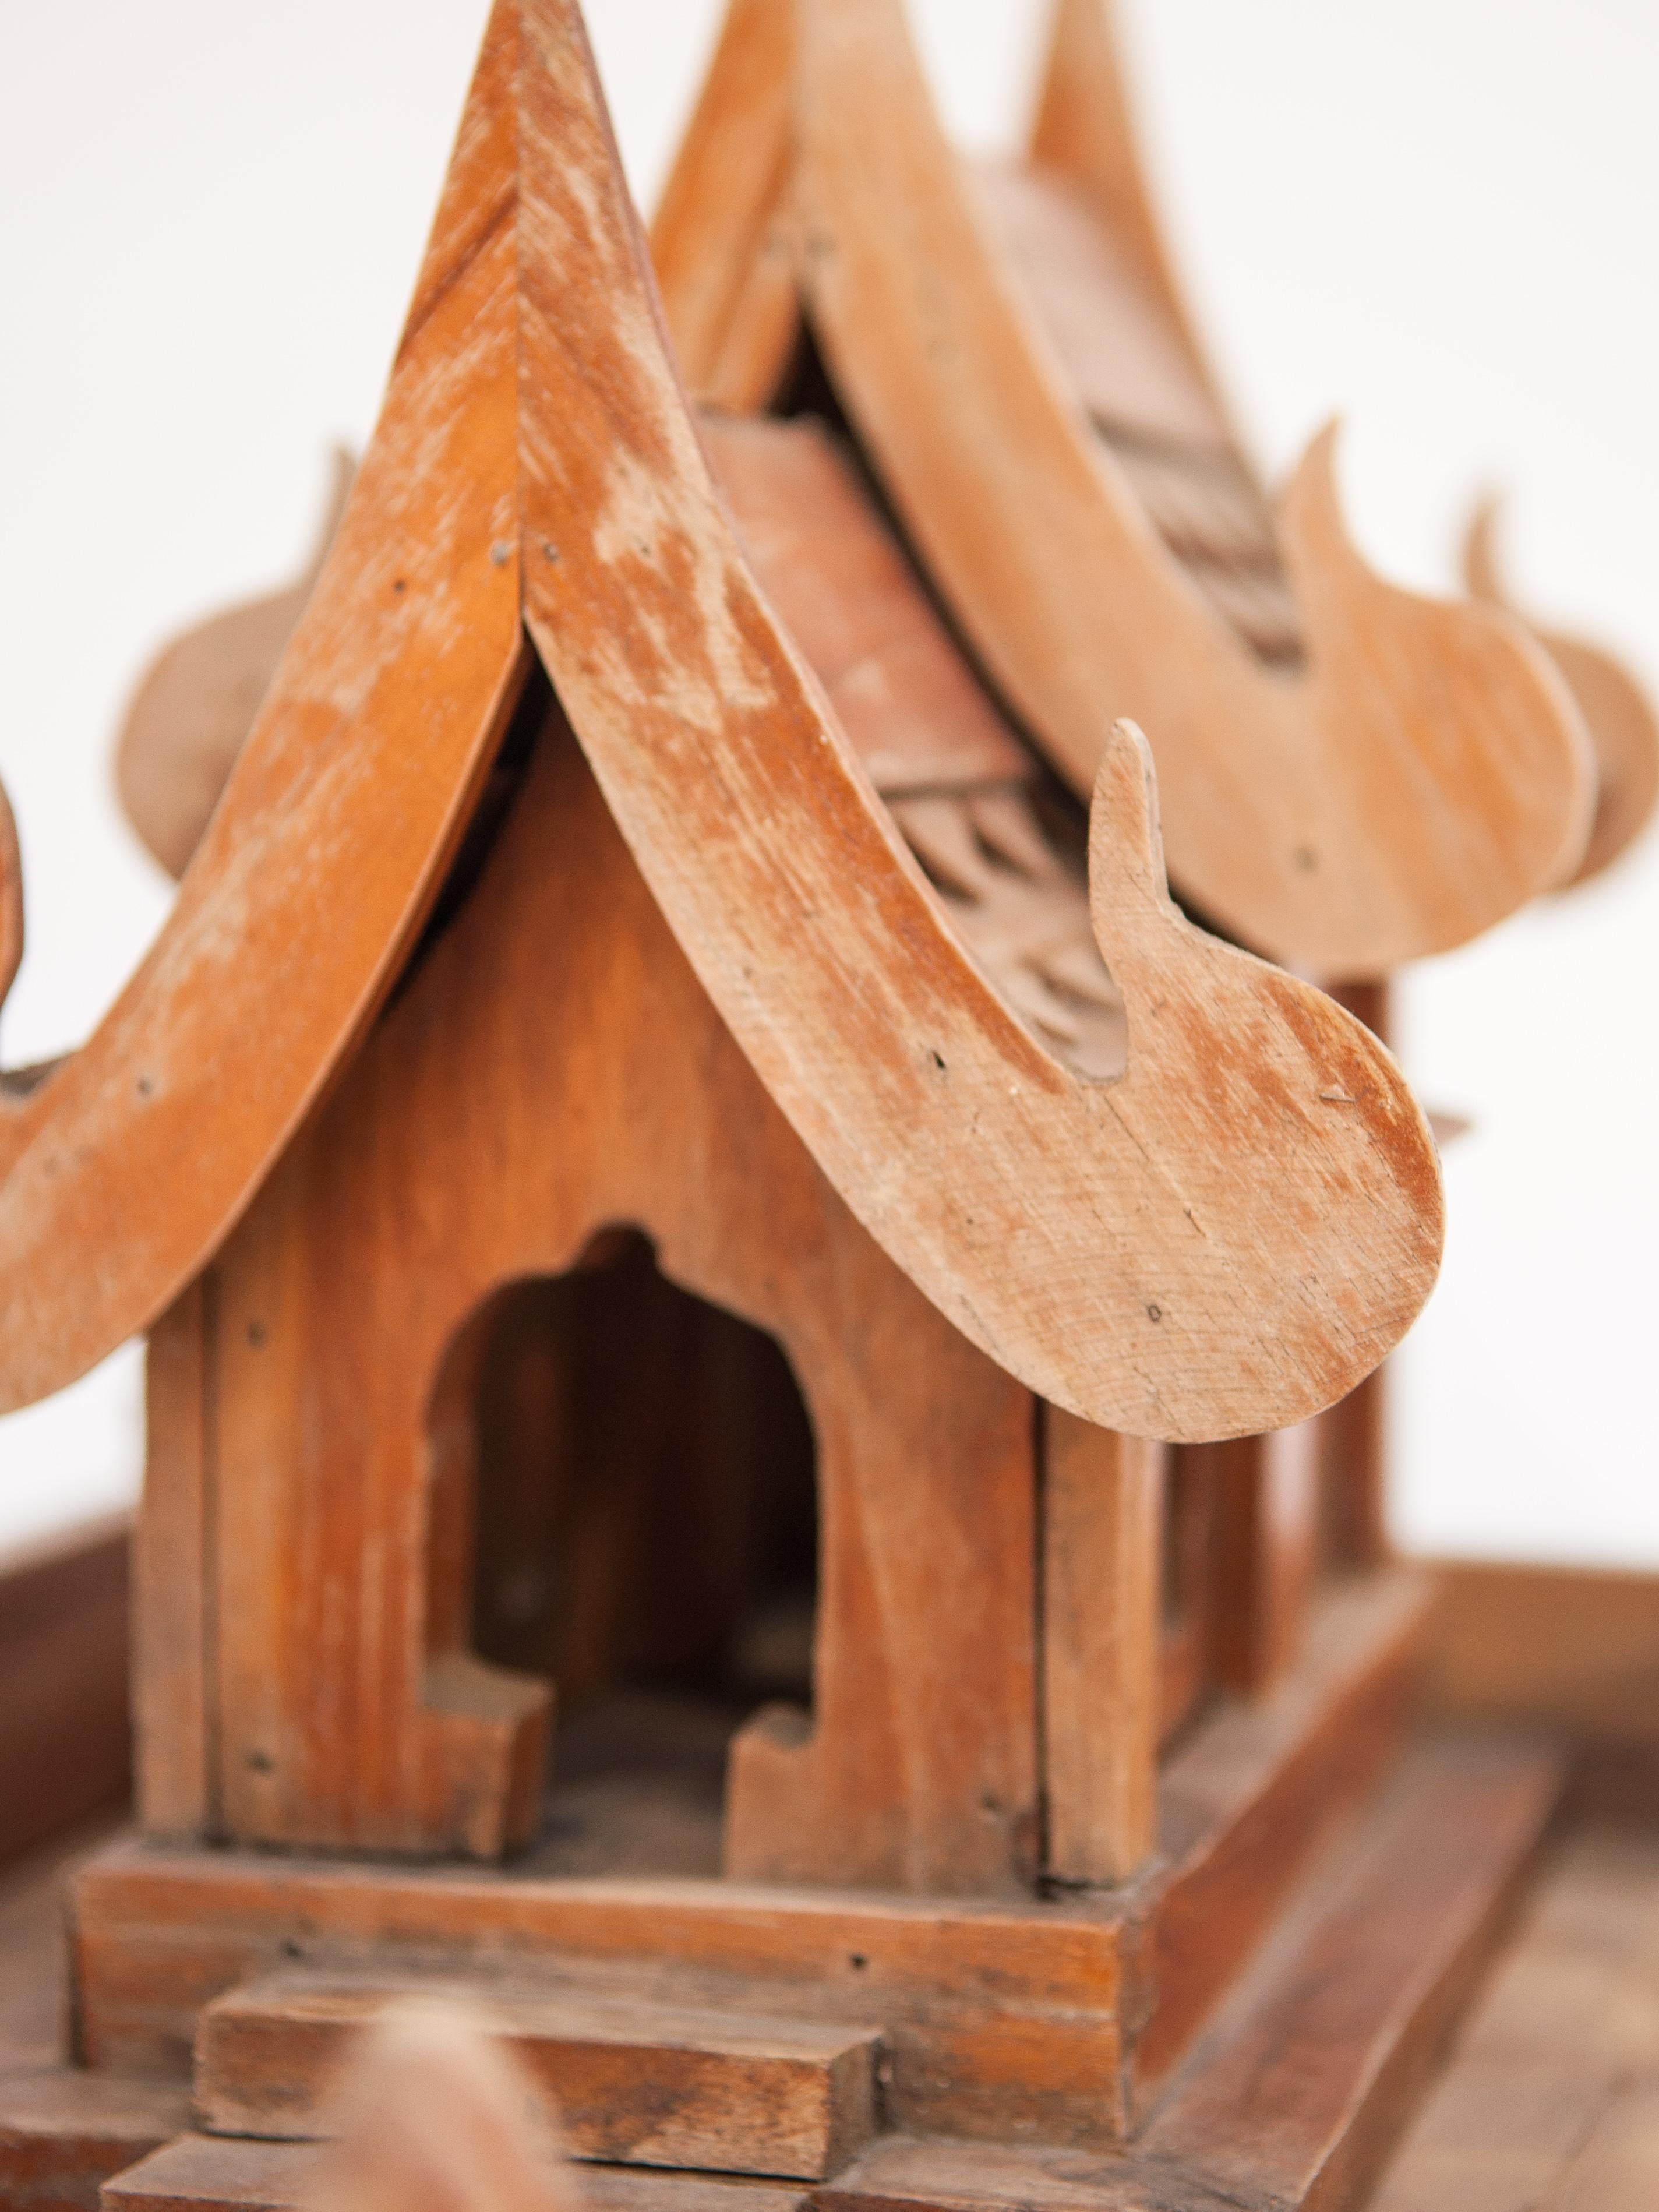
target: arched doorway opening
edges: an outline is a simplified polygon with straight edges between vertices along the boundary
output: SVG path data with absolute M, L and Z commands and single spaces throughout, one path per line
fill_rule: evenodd
M 639 1231 L 605 1231 L 568 1274 L 515 1281 L 489 1297 L 452 1346 L 438 1401 L 470 1431 L 461 1459 L 474 1473 L 471 1642 L 479 1656 L 555 1683 L 556 1714 L 538 1861 L 564 1871 L 718 1872 L 726 1747 L 734 1730 L 766 1703 L 809 1708 L 817 1537 L 814 1444 L 808 1411 L 787 1358 L 770 1335 L 669 1281 Z

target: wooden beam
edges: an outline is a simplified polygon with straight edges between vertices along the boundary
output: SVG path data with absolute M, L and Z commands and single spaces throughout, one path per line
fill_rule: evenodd
M 655 2002 L 562 1976 L 552 1989 L 495 1976 L 323 1974 L 287 1972 L 228 1992 L 204 2011 L 196 2038 L 195 2102 L 200 2123 L 215 2134 L 295 2140 L 319 2139 L 337 2133 L 338 2089 L 352 2049 L 389 2004 L 445 1998 L 461 2006 L 510 2054 L 568 2154 L 578 2159 L 816 2180 L 839 2171 L 875 2131 L 878 2037 L 873 2029 Z
M 1210 1612 L 1212 1675 L 1218 1686 L 1244 1696 L 1261 1696 L 1291 1668 L 1301 1649 L 1316 1559 L 1318 1499 L 1318 1424 L 1311 1421 L 1290 1430 L 1191 1449 L 1188 1466 L 1212 1487 L 1212 1599 Z
M 1042 1724 L 1048 1871 L 1056 1881 L 1108 1885 L 1128 1879 L 1151 1855 L 1156 1831 L 1156 1765 L 1161 1720 L 1160 1549 L 1164 1449 L 1084 1423 L 1054 1408 L 1046 1408 L 1042 1483 Z
M 210 1441 L 208 1395 L 213 1367 L 208 1340 L 215 1280 L 210 1273 L 192 1285 L 151 1330 L 147 1358 L 147 1459 L 143 1505 L 135 1532 L 135 1747 L 139 1820 L 147 1832 L 180 1837 L 210 1834 L 217 1825 L 210 1790 L 210 1625 L 214 1583 L 210 1527 Z

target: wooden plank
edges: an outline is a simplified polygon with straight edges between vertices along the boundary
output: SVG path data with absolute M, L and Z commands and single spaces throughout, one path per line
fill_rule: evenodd
M 1146 725 L 1158 765 L 1171 873 L 1187 896 L 1242 941 L 1326 976 L 1369 975 L 1474 935 L 1574 865 L 1589 829 L 1594 782 L 1585 736 L 1559 674 L 1542 651 L 1476 607 L 1434 604 L 1389 587 L 1365 568 L 1342 521 L 1329 433 L 1312 444 L 1278 505 L 1277 527 L 1293 607 L 1259 575 L 1189 574 L 1158 537 L 1091 422 L 1087 389 L 1102 382 L 1077 357 L 1103 349 L 1079 322 L 1122 325 L 1122 282 L 1100 279 L 1099 264 L 1126 263 L 1155 307 L 1162 252 L 1149 253 L 1146 198 L 1121 190 L 1133 161 L 1123 149 L 1105 200 L 1085 175 L 1070 216 L 1102 229 L 1134 196 L 1138 227 L 1066 262 L 1067 330 L 1058 334 L 1021 288 L 1017 258 L 1000 246 L 938 118 L 897 0 L 815 0 L 798 15 L 801 272 L 812 328 L 841 402 L 927 572 L 1000 693 L 1079 793 L 1091 787 L 1101 756 L 1100 699 L 1109 696 Z M 1141 345 L 1139 385 L 1189 424 L 1210 391 L 1177 319 L 1163 315 L 1156 358 Z M 1104 45 L 1073 37 L 1058 52 L 1058 74 L 1101 72 Z M 1089 88 L 1050 78 L 1048 108 L 1088 109 Z M 1306 648 L 1293 672 L 1256 659 L 1235 622 L 1274 660 Z
M 382 411 L 334 544 L 267 701 L 161 933 L 118 1000 L 84 1047 L 26 1093 L 0 1092 L 0 1412 L 64 1385 L 166 1309 L 218 1247 L 380 1006 L 424 921 L 500 738 L 526 665 L 517 574 L 513 65 L 514 8 L 503 0 L 489 35 Z M 223 1073 L 230 1059 L 238 1070 L 232 1111 Z
M 1189 2044 L 1243 1960 L 1255 1948 L 1313 1850 L 1395 1749 L 1406 1703 L 1421 1587 L 1397 1575 L 1340 1595 L 1316 1613 L 1306 1658 L 1272 1698 L 1253 1705 L 1225 1704 L 1194 1731 L 1168 1766 L 1160 1825 L 1161 1871 L 1117 1888 L 1015 1905 L 693 1880 L 555 1878 L 530 1863 L 506 1874 L 370 1865 L 143 1844 L 108 1855 L 79 1881 L 74 1910 L 77 2005 L 84 2056 L 125 2069 L 183 2069 L 200 2007 L 240 1982 L 289 1966 L 336 1972 L 370 1959 L 414 1955 L 464 1976 L 500 1960 L 504 1943 L 525 1975 L 609 1978 L 617 1992 L 664 2002 L 664 1974 L 689 2006 L 884 2028 L 892 2060 L 887 2105 L 896 2125 L 993 2137 L 1014 2132 L 1099 2146 L 1121 2142 L 1128 2123 L 1128 2044 L 1139 2036 L 1143 2100 Z
M 733 0 L 650 230 L 650 247 L 668 327 L 688 387 L 701 403 L 738 413 L 753 412 L 773 398 L 799 335 L 800 313 L 787 204 L 791 160 L 792 11 L 769 0 Z
M 1063 1882 L 1112 1884 L 1138 1872 L 1154 1848 L 1157 1816 L 1157 1756 L 1161 1715 L 1159 1612 L 1164 1455 L 1161 1448 L 1093 1427 L 1045 1408 L 1042 1493 L 1043 1748 L 1048 1874 Z
M 214 1352 L 209 1335 L 216 1297 L 211 1273 L 198 1279 L 154 1326 L 147 1348 L 147 1453 L 143 1506 L 135 1533 L 134 1734 L 138 1818 L 148 1832 L 183 1837 L 210 1833 L 216 1825 L 215 1769 L 209 1747 L 210 1686 L 212 1670 L 210 1636 L 215 1565 L 210 1524 L 211 1426 L 208 1402 Z
M 1314 1849 L 1351 1810 L 1398 1753 L 1412 1702 L 1421 1626 L 1430 1592 L 1421 1580 L 1396 1573 L 1327 1594 L 1314 1612 L 1302 1662 L 1268 1697 L 1248 1705 L 1227 1702 L 1194 1729 L 1162 1769 L 1158 1847 L 1168 1869 L 1152 1936 L 1153 2002 L 1133 2057 L 1142 2108 L 1279 1911 Z
M 1057 0 L 1050 16 L 1050 40 L 1030 136 L 1030 152 L 1036 163 L 1062 176 L 1083 191 L 1167 320 L 1194 368 L 1214 392 L 1216 387 L 1172 264 L 1146 174 L 1134 123 L 1133 100 L 1117 40 L 1112 0 Z
M 97 2212 L 100 2184 L 185 2129 L 190 2124 L 190 2098 L 181 2086 L 86 2074 L 62 2065 L 0 2072 L 0 2203 L 10 2212 Z
M 875 2128 L 878 2033 L 786 2018 L 755 2018 L 634 1999 L 568 1984 L 541 1990 L 440 1976 L 336 1978 L 288 1972 L 228 1991 L 204 2011 L 196 2038 L 195 2098 L 201 2124 L 213 2133 L 306 2140 L 335 2132 L 334 2097 L 349 2049 L 386 2005 L 404 1996 L 453 1997 L 502 2043 L 540 2095 L 566 2150 L 581 2160 L 815 2180 L 836 2172 Z
M 1549 1753 L 1459 1741 L 1413 1753 L 1397 1784 L 1366 1823 L 1329 1895 L 1314 1898 L 1234 1998 L 1189 2079 L 1176 2085 L 1137 2145 L 1141 2156 L 1197 2170 L 1218 2185 L 1318 2211 L 1355 2203 L 1375 2179 L 1430 2075 L 1506 1919 L 1560 1793 L 1561 1765 Z
M 1432 1565 L 1437 1597 L 1427 1627 L 1427 1684 L 1435 1709 L 1450 1718 L 1516 1722 L 1559 1728 L 1583 1745 L 1659 1756 L 1659 1576 L 1468 1561 L 1446 1561 Z
M 2 1865 L 122 1801 L 130 1783 L 131 1758 L 128 1706 L 130 1534 L 125 1516 L 48 1540 L 0 1565 L 0 1849 Z
M 187 2069 L 197 2012 L 216 1996 L 257 1974 L 299 1965 L 332 1971 L 388 1952 L 473 1974 L 511 1948 L 516 1973 L 609 1979 L 617 1991 L 661 2000 L 665 1979 L 694 2007 L 884 2029 L 891 2057 L 887 2108 L 902 2124 L 988 2136 L 1048 2127 L 1100 2144 L 1121 2136 L 1121 2019 L 1139 1945 L 1134 1912 L 1088 1915 L 1073 1905 L 1003 1906 L 713 1881 L 553 1881 L 436 1869 L 374 1867 L 144 1844 L 108 1856 L 81 1881 L 75 1899 L 75 1952 L 83 2055 L 97 2066 L 161 2072 Z
M 100 2192 L 104 2212 L 300 2212 L 318 2154 L 313 2147 L 277 2143 L 224 2142 L 204 2136 L 184 2134 L 110 2179 Z
M 105 2212 L 303 2212 L 319 2153 L 313 2145 L 240 2141 L 186 2134 L 112 2179 L 101 2194 Z M 774 2182 L 592 2166 L 581 2173 L 580 2202 L 591 2212 L 806 2212 L 810 2194 Z
M 978 198 L 1011 268 L 1051 341 L 1085 410 L 1108 432 L 1218 453 L 1228 452 L 1228 431 L 1213 396 L 1132 261 L 1098 220 L 1087 196 L 1061 173 L 1031 167 L 981 164 L 973 170 Z
M 1534 2212 L 1566 2203 L 1620 2203 L 1621 2143 L 1627 2140 L 1645 2189 L 1632 2202 L 1659 2203 L 1659 2166 L 1613 2116 L 1621 2097 L 1653 2091 L 1659 2042 L 1659 1942 L 1655 1934 L 1659 1893 L 1659 1833 L 1650 1817 L 1640 1823 L 1572 1820 L 1556 1838 L 1511 1942 L 1496 1966 L 1437 2087 L 1383 2179 L 1370 2212 Z M 1602 2149 L 1615 2154 L 1600 2173 Z
M 822 2212 L 984 2212 L 1016 2204 L 1053 2212 L 1233 2212 L 1243 2205 L 1279 2212 L 1333 2212 L 1358 2204 L 1443 2045 L 1526 1870 L 1554 1799 L 1559 1770 L 1548 1757 L 1505 1747 L 1465 1747 L 1413 1755 L 1390 1795 L 1332 1858 L 1303 1905 L 1174 2084 L 1169 2098 L 1124 2154 L 1104 2160 L 1057 2143 L 973 2145 L 896 2135 L 883 2136 L 815 2197 Z M 1469 2212 L 1478 2197 L 1448 2199 L 1443 2212 Z
M 1364 1570 L 1382 1565 L 1392 1553 L 1387 1522 L 1388 1369 L 1386 1362 L 1343 1399 L 1320 1417 L 1322 1550 L 1325 1565 L 1339 1571 Z M 1333 996 L 1385 1044 L 1392 1042 L 1391 986 L 1384 980 L 1333 986 Z M 1430 1117 L 1442 1146 L 1448 1139 L 1437 1115 Z
M 744 422 L 708 416 L 702 431 L 747 552 L 771 604 L 823 685 L 838 720 L 877 787 L 885 793 L 1030 779 L 1036 767 L 970 672 L 895 540 L 881 525 L 848 454 L 823 426 L 808 420 Z
M 470 1541 L 480 1443 L 475 1325 L 501 1285 L 568 1277 L 601 1231 L 631 1222 L 653 1237 L 673 1283 L 782 1346 L 815 1429 L 821 1539 L 811 1718 L 759 1717 L 734 1747 L 726 1800 L 727 1868 L 751 1877 L 1012 1893 L 1036 1869 L 1035 1431 L 1029 1395 L 964 1340 L 857 1225 L 777 1109 L 700 988 L 633 861 L 568 730 L 544 702 L 516 799 L 474 890 L 221 1258 L 218 1559 L 224 1808 L 231 1833 L 253 1842 L 489 1853 L 534 1826 L 546 1686 L 487 1669 L 471 1656 Z M 672 1440 L 691 1406 L 648 1322 L 657 1306 L 604 1300 L 590 1269 L 569 1290 L 595 1320 L 583 1341 L 615 1377 L 582 1435 L 541 1416 L 546 1481 L 586 1486 L 595 1585 L 639 1557 L 635 1520 L 692 1514 L 697 1462 Z M 621 1454 L 649 1451 L 660 1495 L 595 1483 L 588 1455 L 609 1434 Z M 647 1403 L 661 1387 L 663 1432 L 652 1445 Z M 364 1175 L 364 1158 L 408 1163 L 405 1172 Z
M 1173 1437 L 1194 1432 L 1186 1406 L 1201 1390 L 1206 1435 L 1283 1425 L 1333 1401 L 1370 1367 L 1421 1300 L 1437 1261 L 1441 1199 L 1431 1141 L 1391 1060 L 1327 1000 L 1184 925 L 1164 894 L 1143 741 L 1121 726 L 1100 754 L 1099 686 L 1091 684 L 1094 930 L 1139 1042 L 1118 1085 L 1073 1080 L 986 983 L 857 765 L 742 558 L 671 363 L 584 37 L 568 0 L 537 0 L 525 16 L 520 143 L 520 446 L 526 623 L 624 836 L 701 981 L 769 1089 L 857 1217 L 967 1337 L 1050 1401 L 1127 1432 Z M 1243 1366 L 1253 1412 L 1265 1396 L 1287 1401 L 1273 1419 L 1215 1419 L 1216 1402 Z M 1364 1216 L 1363 1263 L 1330 1255 L 1332 1222 L 1356 1219 Z M 1316 1264 L 1284 1252 L 1304 1231 L 1320 1245 Z M 1079 1328 L 1073 1293 L 1085 1281 L 1092 1325 Z
M 1244 1696 L 1262 1695 L 1292 1667 L 1300 1651 L 1317 1561 L 1320 1429 L 1312 1421 L 1290 1431 L 1193 1449 L 1194 1473 L 1214 1491 L 1214 1586 L 1210 1622 L 1212 1676 L 1222 1687 Z
M 129 703 L 115 749 L 115 778 L 124 811 L 151 853 L 171 876 L 180 878 L 197 847 L 301 617 L 343 514 L 356 465 L 350 452 L 337 447 L 331 455 L 331 485 L 318 522 L 313 553 L 291 586 L 231 607 L 185 630 L 163 647 L 147 668 Z

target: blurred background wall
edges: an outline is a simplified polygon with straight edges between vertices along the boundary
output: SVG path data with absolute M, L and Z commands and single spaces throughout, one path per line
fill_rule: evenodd
M 308 546 L 332 439 L 367 438 L 485 13 L 484 0 L 82 0 L 74 9 L 32 3 L 0 10 L 0 766 L 22 827 L 30 945 L 0 1036 L 9 1064 L 69 1048 L 111 1000 L 166 912 L 169 888 L 117 816 L 106 773 L 109 740 L 133 676 L 170 628 L 288 577 Z M 1385 574 L 1442 589 L 1468 506 L 1488 485 L 1512 492 L 1506 534 L 1515 580 L 1536 607 L 1601 636 L 1659 686 L 1659 24 L 1651 0 L 1121 0 L 1151 156 L 1191 293 L 1261 459 L 1277 478 L 1325 416 L 1344 411 L 1343 480 L 1359 541 Z M 1659 1159 L 1651 1127 L 1658 1060 L 1659 842 L 1598 886 L 1526 914 L 1473 949 L 1417 969 L 1401 991 L 1401 1050 L 1424 1097 L 1475 1120 L 1447 1158 L 1451 1230 L 1443 1285 L 1397 1364 L 1392 1483 L 1396 1534 L 1416 1548 L 1659 1565 L 1659 1414 L 1650 1386 L 1659 1330 Z M 142 1446 L 142 1355 L 132 1346 L 60 1399 L 0 1424 L 0 1547 L 133 1496 Z M 714 31 L 720 0 L 589 0 L 588 14 L 636 195 L 651 204 Z M 1016 132 L 1034 77 L 1037 0 L 912 0 L 945 108 L 967 141 L 990 147 Z

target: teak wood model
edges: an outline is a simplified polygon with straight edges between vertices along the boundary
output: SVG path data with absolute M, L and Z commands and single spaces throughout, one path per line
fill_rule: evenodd
M 515 178 L 512 106 L 486 77 L 467 124 L 381 419 L 319 585 L 158 943 L 87 1047 L 31 1088 L 0 1097 L 0 1407 L 24 1402 L 70 1379 L 182 1292 L 253 1198 L 408 962 L 525 684 L 527 625 L 610 808 L 678 945 L 763 1085 L 852 1212 L 964 1334 L 1050 1401 L 1134 1433 L 1188 1440 L 1286 1425 L 1335 1401 L 1373 1368 L 1421 1306 L 1437 1262 L 1441 1208 L 1434 1150 L 1420 1111 L 1375 1038 L 1315 990 L 1194 929 L 1167 898 L 1145 744 L 1122 726 L 1102 750 L 1091 830 L 1091 917 L 1110 977 L 1079 929 L 1081 882 L 1021 812 L 1018 749 L 987 776 L 989 710 L 969 715 L 936 892 L 859 762 L 849 732 L 759 593 L 660 339 L 650 279 L 600 118 L 547 148 L 527 124 Z M 949 647 L 869 519 L 848 563 L 887 565 L 918 688 L 956 672 Z M 1127 1053 L 1067 1063 L 1066 1036 L 1121 1009 Z M 978 907 L 1000 916 L 1012 1002 L 972 949 Z M 1074 969 L 1075 1018 L 1047 983 L 1045 934 Z M 826 454 L 817 473 L 858 530 L 858 501 Z M 607 195 L 590 220 L 579 197 L 597 176 Z
M 1436 605 L 1383 586 L 1367 572 L 1341 528 L 1328 432 L 1310 448 L 1273 515 L 1245 465 L 1176 293 L 1139 172 L 1104 0 L 1062 0 L 1029 162 L 974 173 L 944 139 L 896 0 L 735 0 L 653 239 L 672 325 L 693 391 L 722 407 L 763 408 L 786 387 L 804 322 L 889 496 L 976 654 L 1063 775 L 1086 792 L 1105 741 L 1104 702 L 1145 722 L 1158 766 L 1171 874 L 1182 895 L 1246 943 L 1327 977 L 1358 980 L 1467 939 L 1576 868 L 1589 825 L 1594 776 L 1581 717 L 1544 651 L 1491 609 Z
M 173 916 L 83 1051 L 0 1089 L 0 1405 L 28 1401 L 149 1328 L 149 1470 L 135 1554 L 137 1832 L 87 1866 L 71 1897 L 70 2063 L 0 2097 L 0 2204 L 59 2174 L 62 2200 L 134 2211 L 307 2203 L 340 2053 L 411 1986 L 471 2003 L 559 2112 L 591 2201 L 720 2212 L 989 2207 L 1337 2206 L 1364 2188 L 1441 2047 L 1557 1798 L 1555 1754 L 1524 1742 L 1410 1736 L 1428 1589 L 1378 1557 L 1370 1374 L 1423 1303 L 1439 1255 L 1441 1186 L 1425 1119 L 1374 1031 L 1375 988 L 1334 998 L 1194 927 L 1168 897 L 1147 746 L 1101 696 L 1080 794 L 1050 775 L 965 659 L 927 588 L 951 574 L 902 496 L 887 516 L 860 464 L 883 448 L 857 406 L 817 415 L 805 360 L 788 410 L 695 415 L 679 381 L 574 0 L 497 0 L 379 428 L 245 744 L 234 687 L 276 643 L 279 616 L 197 635 L 187 729 L 152 684 L 128 728 L 125 788 L 164 857 L 189 857 Z M 1445 615 L 1460 683 L 1486 669 L 1505 729 L 1523 695 L 1569 762 L 1577 726 L 1543 661 L 1504 618 Z M 220 749 L 236 762 L 199 843 L 173 774 Z M 0 977 L 21 942 L 15 842 L 0 817 Z M 788 338 L 799 315 L 795 262 L 757 257 L 754 279 Z M 787 82 L 766 69 L 726 142 L 740 163 Z M 1452 883 L 1468 855 L 1455 837 L 1413 879 Z M 1446 745 L 1469 735 L 1453 683 Z

